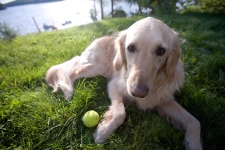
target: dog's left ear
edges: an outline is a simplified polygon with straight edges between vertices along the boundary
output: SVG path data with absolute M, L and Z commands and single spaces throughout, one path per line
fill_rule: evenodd
M 173 78 L 174 77 L 177 64 L 180 58 L 181 53 L 180 44 L 179 46 L 180 40 L 177 33 L 173 31 L 174 35 L 175 33 L 174 37 L 175 35 L 174 40 L 172 46 L 173 49 L 167 60 L 166 67 L 166 73 L 169 78 Z
M 113 61 L 113 65 L 116 71 L 117 71 L 121 70 L 123 65 L 126 67 L 125 49 L 125 43 L 124 45 L 126 36 L 126 30 L 122 31 L 119 34 L 119 35 L 115 41 L 115 45 L 116 55 Z

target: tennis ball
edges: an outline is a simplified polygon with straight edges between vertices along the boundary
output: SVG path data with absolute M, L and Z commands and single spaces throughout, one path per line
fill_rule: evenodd
M 92 110 L 88 111 L 87 111 L 84 115 L 82 119 L 85 126 L 89 127 L 93 127 L 97 125 L 99 121 L 99 115 L 96 111 Z

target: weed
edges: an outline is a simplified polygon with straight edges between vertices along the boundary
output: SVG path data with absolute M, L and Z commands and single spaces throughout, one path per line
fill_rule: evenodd
M 13 28 L 12 28 L 8 25 L 5 23 L 1 24 L 0 22 L 0 38 L 5 39 L 11 40 L 15 38 L 18 34 L 18 31 Z

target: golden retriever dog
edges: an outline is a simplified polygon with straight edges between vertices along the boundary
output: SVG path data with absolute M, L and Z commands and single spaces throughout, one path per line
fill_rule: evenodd
M 61 64 L 53 66 L 47 71 L 46 80 L 49 86 L 53 87 L 55 93 L 59 88 L 63 91 L 66 98 L 71 98 L 74 91 L 74 82 L 76 79 L 86 77 L 86 78 L 100 75 L 106 77 L 108 80 L 108 95 L 111 101 L 111 105 L 108 111 L 104 114 L 104 118 L 99 124 L 93 136 L 96 143 L 104 143 L 115 130 L 123 123 L 126 116 L 123 99 L 131 100 L 135 102 L 139 108 L 144 110 L 149 109 L 155 109 L 163 116 L 170 120 L 175 127 L 182 126 L 185 131 L 185 140 L 184 142 L 186 149 L 195 150 L 202 150 L 202 146 L 200 140 L 200 125 L 199 121 L 178 104 L 173 97 L 174 92 L 180 89 L 184 82 L 184 70 L 182 61 L 180 60 L 181 52 L 179 44 L 180 39 L 174 31 L 162 22 L 151 17 L 149 17 L 138 21 L 132 25 L 126 30 L 120 32 L 116 35 L 103 37 L 96 40 L 79 56 L 77 56 Z

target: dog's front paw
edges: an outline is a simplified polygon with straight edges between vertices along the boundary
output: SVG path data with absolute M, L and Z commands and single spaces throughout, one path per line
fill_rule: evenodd
M 64 96 L 66 99 L 71 100 L 73 95 L 73 92 L 72 92 L 68 90 L 63 90 Z
M 109 110 L 104 114 L 104 118 L 100 124 L 98 126 L 94 134 L 93 135 L 94 139 L 96 143 L 100 143 L 100 144 L 105 142 L 109 137 L 123 122 L 126 116 L 124 109 L 124 108 L 123 104 L 118 104 L 120 105 L 111 106 Z
M 185 149 L 188 150 L 203 150 L 202 145 L 200 142 L 190 142 L 187 140 L 184 141 L 185 147 Z
M 102 144 L 107 140 L 110 135 L 107 131 L 106 127 L 104 125 L 104 121 L 100 124 L 99 124 L 94 134 L 93 135 L 95 143 Z

